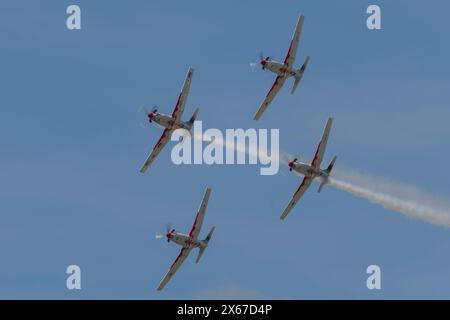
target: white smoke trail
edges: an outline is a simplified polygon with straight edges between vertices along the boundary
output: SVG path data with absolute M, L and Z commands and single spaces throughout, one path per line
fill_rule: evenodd
M 228 150 L 239 153 L 251 156 L 257 159 L 259 155 L 258 151 L 257 146 L 252 145 L 248 147 L 244 144 L 241 144 L 234 141 L 223 140 L 221 141 L 215 140 L 212 142 L 207 142 L 220 147 L 224 147 Z M 199 141 L 203 141 L 205 137 L 204 133 L 199 133 L 195 132 L 193 135 L 193 138 Z M 210 139 L 209 135 L 208 138 Z
M 374 203 L 379 204 L 388 209 L 399 212 L 411 218 L 419 219 L 434 224 L 446 227 L 450 227 L 450 203 L 429 194 L 418 188 L 384 179 L 372 177 L 364 174 L 348 170 L 337 170 L 329 180 L 329 185 Z
M 329 179 L 328 185 L 367 200 L 372 203 L 380 204 L 387 209 L 399 212 L 411 218 L 419 219 L 433 224 L 445 227 L 450 227 L 450 202 L 428 194 L 424 191 L 416 187 L 409 185 L 392 181 L 388 179 L 372 176 L 347 169 L 342 169 L 336 168 Z M 258 156 L 258 151 L 254 149 L 249 149 L 244 145 L 235 144 L 227 142 L 222 142 L 221 145 L 228 149 L 249 155 Z M 279 153 L 280 163 L 285 163 L 297 157 L 283 152 Z M 194 135 L 194 139 L 202 139 L 202 135 Z

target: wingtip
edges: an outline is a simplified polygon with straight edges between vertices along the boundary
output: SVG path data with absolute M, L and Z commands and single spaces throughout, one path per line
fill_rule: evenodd
M 331 125 L 333 122 L 333 117 L 328 117 L 327 123 L 329 123 Z
M 143 174 L 147 171 L 147 168 L 142 167 L 140 170 L 140 173 Z
M 285 209 L 281 214 L 279 218 L 280 220 L 284 220 L 286 217 L 288 213 L 287 213 Z

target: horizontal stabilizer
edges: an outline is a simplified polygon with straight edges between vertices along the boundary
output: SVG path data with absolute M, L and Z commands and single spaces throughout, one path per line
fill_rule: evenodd
M 334 156 L 327 168 L 324 170 L 326 174 L 326 176 L 322 178 L 322 180 L 319 187 L 318 192 L 320 193 L 322 189 L 328 182 L 328 176 L 331 172 L 335 163 L 335 162 L 337 158 L 338 157 Z
M 300 74 L 303 75 L 303 74 L 306 69 L 309 62 L 310 57 L 308 55 L 305 59 L 304 63 L 303 64 L 299 70 Z
M 196 258 L 195 263 L 198 263 L 200 259 L 203 254 L 203 253 L 206 248 L 207 247 L 201 247 L 200 246 L 199 251 Z
M 202 242 L 203 242 L 204 246 L 201 246 L 199 249 L 198 255 L 197 255 L 195 263 L 198 263 L 200 259 L 203 254 L 204 251 L 208 245 L 209 242 L 215 229 L 215 227 L 213 226 L 206 237 Z
M 215 226 L 213 226 L 209 232 L 207 236 L 204 241 L 207 243 L 205 244 L 208 244 L 210 240 L 215 229 Z
M 294 93 L 303 76 L 303 74 L 306 68 L 309 61 L 309 56 L 307 56 L 302 66 L 297 72 L 295 76 L 295 78 L 293 86 L 291 90 L 291 94 L 295 94 Z
M 195 121 L 196 120 L 199 109 L 200 108 L 196 108 L 194 112 L 188 122 L 190 122 L 188 123 L 192 126 Z
M 294 94 L 295 91 L 302 77 L 303 76 L 298 76 L 300 77 L 295 77 L 294 83 L 292 88 L 291 90 L 291 94 Z
M 332 160 L 325 171 L 326 171 L 329 175 L 332 170 L 334 166 L 335 162 L 337 158 L 337 156 L 334 156 Z
M 328 178 L 323 178 L 321 182 L 317 192 L 320 193 L 322 189 L 328 181 Z

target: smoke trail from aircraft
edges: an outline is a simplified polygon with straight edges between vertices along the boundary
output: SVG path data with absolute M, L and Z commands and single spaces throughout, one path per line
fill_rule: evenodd
M 416 187 L 391 181 L 385 179 L 373 177 L 350 170 L 336 170 L 336 171 L 329 180 L 329 185 L 340 190 L 348 192 L 358 197 L 363 198 L 373 203 L 379 204 L 387 209 L 399 212 L 411 218 L 419 219 L 433 224 L 445 227 L 450 227 L 450 203 L 431 195 Z
M 372 203 L 378 204 L 389 210 L 396 211 L 401 213 L 411 218 L 418 219 L 437 225 L 450 228 L 450 202 L 441 198 L 427 194 L 426 192 L 417 187 L 397 182 L 387 179 L 375 177 L 352 170 L 341 168 L 334 169 L 327 185 L 354 195 L 367 200 Z M 222 142 L 221 145 L 228 149 L 247 154 L 257 156 L 258 154 L 257 150 L 250 150 L 246 149 L 245 145 L 233 144 Z M 280 151 L 279 157 L 280 163 L 287 163 L 296 157 Z M 202 136 L 194 135 L 194 139 L 202 139 Z
M 209 142 L 209 143 L 222 147 L 224 147 L 229 150 L 235 152 L 240 153 L 257 158 L 259 155 L 257 148 L 255 148 L 255 146 L 248 147 L 244 144 L 241 144 L 235 141 L 212 141 L 214 142 Z M 204 137 L 203 133 L 193 133 L 193 138 L 199 141 L 203 141 Z

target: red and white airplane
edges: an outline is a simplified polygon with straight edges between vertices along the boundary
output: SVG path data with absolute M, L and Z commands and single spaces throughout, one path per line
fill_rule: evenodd
M 282 213 L 280 217 L 283 220 L 289 213 L 310 185 L 314 179 L 319 178 L 320 180 L 320 185 L 318 191 L 319 193 L 327 182 L 337 157 L 335 155 L 326 169 L 319 169 L 322 162 L 332 124 L 332 120 L 331 116 L 327 121 L 322 137 L 311 164 L 301 162 L 296 158 L 288 162 L 289 170 L 293 170 L 305 176 L 304 177 L 300 185 L 293 195 L 292 198 Z
M 185 260 L 193 248 L 200 248 L 195 261 L 197 263 L 198 263 L 211 238 L 216 227 L 212 227 L 204 240 L 199 240 L 198 238 L 202 225 L 211 190 L 210 188 L 207 188 L 204 195 L 192 227 L 188 235 L 176 231 L 169 226 L 165 236 L 168 242 L 172 241 L 182 247 L 181 251 L 158 286 L 157 290 L 162 290 L 178 269 Z M 162 238 L 162 235 L 157 235 L 157 238 Z
M 304 20 L 304 16 L 302 14 L 298 20 L 289 49 L 283 63 L 277 62 L 268 57 L 265 58 L 261 52 L 259 65 L 260 64 L 263 70 L 268 70 L 276 74 L 277 76 L 272 86 L 260 106 L 258 110 L 254 116 L 254 120 L 258 120 L 279 91 L 285 82 L 290 76 L 295 78 L 291 93 L 292 94 L 294 93 L 301 79 L 309 61 L 309 57 L 308 55 L 300 69 L 296 69 L 293 67 L 295 60 Z M 258 64 L 251 63 L 252 68 Z
M 173 132 L 177 129 L 182 128 L 191 131 L 193 125 L 198 113 L 198 107 L 194 112 L 189 121 L 185 122 L 181 121 L 181 117 L 183 113 L 188 95 L 194 71 L 194 69 L 190 68 L 189 69 L 181 91 L 174 109 L 171 115 L 167 115 L 157 112 L 157 109 L 153 109 L 152 112 L 148 112 L 147 115 L 149 123 L 154 123 L 165 128 L 162 135 L 157 142 L 152 151 L 145 161 L 140 170 L 141 173 L 145 173 L 148 168 L 160 152 L 170 139 Z

